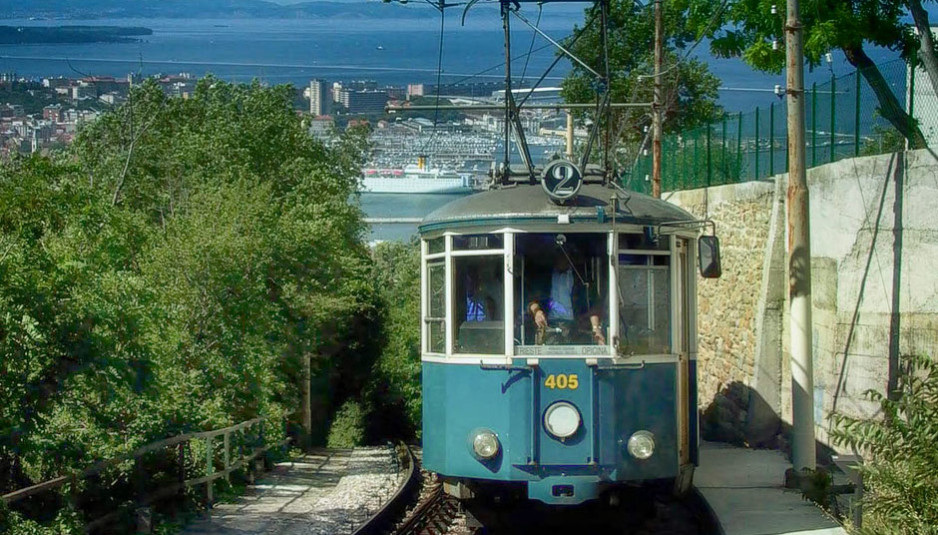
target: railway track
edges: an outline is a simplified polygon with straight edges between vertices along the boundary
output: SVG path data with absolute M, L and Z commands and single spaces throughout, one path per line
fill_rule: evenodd
M 425 495 L 407 518 L 393 531 L 393 535 L 441 535 L 448 532 L 459 513 L 459 504 L 455 499 L 444 494 L 442 481 L 434 480 L 430 485 Z
M 355 531 L 353 535 L 440 535 L 451 532 L 454 525 L 461 515 L 458 501 L 444 493 L 442 481 L 434 474 L 420 469 L 420 448 L 404 447 L 401 461 L 408 473 L 397 492 L 388 501 L 383 508 Z
M 622 495 L 620 506 L 612 507 L 596 502 L 568 508 L 551 507 L 532 502 L 497 504 L 476 500 L 463 504 L 444 493 L 442 481 L 434 474 L 420 469 L 420 449 L 407 447 L 401 461 L 408 473 L 399 489 L 383 508 L 356 531 L 354 535 L 429 535 L 485 533 L 490 534 L 531 534 L 583 532 L 631 535 L 717 535 L 721 533 L 716 520 L 700 496 L 693 492 L 685 499 L 674 499 L 664 493 L 656 493 L 638 489 Z M 467 516 L 484 527 L 470 528 L 466 526 Z

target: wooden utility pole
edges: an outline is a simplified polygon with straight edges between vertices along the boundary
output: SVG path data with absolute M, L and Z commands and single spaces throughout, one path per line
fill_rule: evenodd
M 805 101 L 803 63 L 803 36 L 798 0 L 787 0 L 786 38 L 789 178 L 788 195 L 788 241 L 791 361 L 793 428 L 792 455 L 795 472 L 816 469 L 812 346 L 813 327 L 811 304 L 811 291 L 809 194 L 806 177 L 805 140 Z
M 655 22 L 654 67 L 654 89 L 652 115 L 652 196 L 659 199 L 661 195 L 661 169 L 662 149 L 661 145 L 662 133 L 662 83 L 661 76 L 663 57 L 663 25 L 662 0 L 655 0 L 654 16 Z
M 568 110 L 566 113 L 566 133 L 565 137 L 566 141 L 566 146 L 565 155 L 568 160 L 573 161 L 574 153 L 574 119 L 572 110 Z

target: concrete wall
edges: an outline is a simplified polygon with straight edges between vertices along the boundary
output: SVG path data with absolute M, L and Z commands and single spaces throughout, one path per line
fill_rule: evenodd
M 832 409 L 863 417 L 874 415 L 876 407 L 862 398 L 866 389 L 885 391 L 891 375 L 895 378 L 900 355 L 914 353 L 938 354 L 938 167 L 938 158 L 925 150 L 907 153 L 845 160 L 808 171 L 810 189 L 816 419 L 818 440 L 827 444 L 829 425 L 827 418 Z M 664 196 L 699 216 L 715 220 L 722 247 L 724 274 L 722 279 L 699 281 L 699 355 L 700 405 L 705 415 L 704 434 L 712 438 L 764 446 L 777 446 L 776 436 L 784 439 L 785 424 L 791 422 L 787 299 L 786 208 L 787 178 L 677 193 Z

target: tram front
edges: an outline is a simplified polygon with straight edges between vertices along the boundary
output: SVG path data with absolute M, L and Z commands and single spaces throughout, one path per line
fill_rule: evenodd
M 697 456 L 695 275 L 694 263 L 700 226 L 689 213 L 661 200 L 599 184 L 587 184 L 561 204 L 550 198 L 540 186 L 523 185 L 487 191 L 457 200 L 429 215 L 420 227 L 422 254 L 422 311 L 423 448 L 424 466 L 444 476 L 448 491 L 463 498 L 479 494 L 514 492 L 550 504 L 574 504 L 593 499 L 623 483 L 673 480 L 680 491 L 689 488 Z M 713 275 L 715 266 L 701 266 Z

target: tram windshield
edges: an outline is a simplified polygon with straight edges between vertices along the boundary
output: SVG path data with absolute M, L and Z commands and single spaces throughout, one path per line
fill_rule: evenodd
M 606 345 L 608 336 L 606 317 L 608 309 L 608 261 L 606 251 L 607 234 L 576 234 L 541 233 L 518 235 L 516 239 L 515 264 L 515 278 L 517 319 L 515 335 L 517 344 L 521 346 L 541 345 L 562 346 Z
M 648 233 L 621 233 L 616 236 L 615 258 L 609 258 L 609 233 L 528 233 L 459 235 L 426 241 L 424 312 L 425 351 L 432 354 L 546 356 L 602 355 L 619 354 L 666 354 L 672 352 L 672 273 L 673 237 L 656 237 Z

